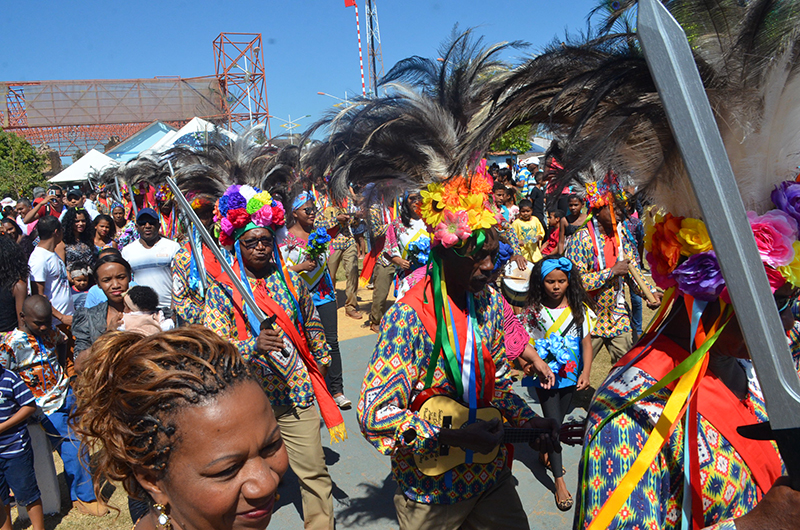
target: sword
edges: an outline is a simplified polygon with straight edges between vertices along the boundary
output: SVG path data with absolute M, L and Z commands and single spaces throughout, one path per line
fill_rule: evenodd
M 795 490 L 800 490 L 800 452 L 797 445 L 800 440 L 800 381 L 794 369 L 781 321 L 753 235 L 725 148 L 684 31 L 662 4 L 656 0 L 640 0 L 638 4 L 638 33 L 647 63 L 662 101 L 674 136 L 681 153 L 696 196 L 701 209 L 735 309 L 740 318 L 739 323 L 765 398 L 772 432 Z
M 166 181 L 174 196 L 178 204 L 189 219 L 198 232 L 208 248 L 212 251 L 224 271 L 231 280 L 234 286 L 241 295 L 243 300 L 263 325 L 267 318 L 263 310 L 259 307 L 242 282 L 241 278 L 236 274 L 215 243 L 212 237 L 201 222 L 172 177 L 166 177 Z M 172 168 L 170 163 L 170 170 L 173 175 Z

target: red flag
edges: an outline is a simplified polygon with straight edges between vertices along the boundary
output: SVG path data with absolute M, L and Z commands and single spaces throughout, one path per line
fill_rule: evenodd
M 345 7 L 349 7 L 356 6 L 357 8 L 356 0 L 344 0 L 345 6 Z

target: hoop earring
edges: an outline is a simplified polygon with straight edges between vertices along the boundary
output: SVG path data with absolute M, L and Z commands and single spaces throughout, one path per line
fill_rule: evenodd
M 166 512 L 167 508 L 165 505 L 159 504 L 155 504 L 153 507 L 157 513 L 157 524 L 156 528 L 160 530 L 172 530 L 172 524 L 170 518 Z

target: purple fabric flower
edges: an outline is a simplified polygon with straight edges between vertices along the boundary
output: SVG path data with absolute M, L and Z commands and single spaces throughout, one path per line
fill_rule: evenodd
M 237 209 L 242 208 L 242 209 L 246 208 L 247 201 L 243 195 L 237 191 L 228 195 L 228 201 L 227 205 L 229 210 Z
M 725 282 L 714 251 L 710 251 L 692 255 L 672 272 L 672 276 L 676 282 L 678 287 L 682 292 L 702 301 L 710 302 L 717 299 L 725 286 Z
M 771 194 L 771 199 L 777 208 L 786 213 L 800 223 L 800 183 L 792 181 L 785 181 L 777 185 Z

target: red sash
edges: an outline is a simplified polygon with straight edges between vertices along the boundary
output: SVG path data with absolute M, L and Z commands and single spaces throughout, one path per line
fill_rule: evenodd
M 362 271 L 360 275 L 359 282 L 362 287 L 368 284 L 372 276 L 378 257 L 383 250 L 385 244 L 386 236 L 382 236 L 377 238 L 376 238 L 369 253 L 365 257 L 363 261 Z
M 771 442 L 752 440 L 742 437 L 736 430 L 737 426 L 753 424 L 760 421 L 750 408 L 736 397 L 724 383 L 708 370 L 700 383 L 697 393 L 697 411 L 728 440 L 747 465 L 762 495 L 767 492 L 782 473 L 782 464 L 777 452 Z M 690 354 L 668 338 L 660 337 L 652 344 L 652 351 L 634 365 L 644 371 L 657 380 L 662 378 Z M 633 349 L 618 362 L 615 366 L 623 366 L 642 351 L 644 345 Z M 673 390 L 675 382 L 668 387 Z
M 399 301 L 414 309 L 431 339 L 435 343 L 437 324 L 437 317 L 434 310 L 433 293 L 430 277 L 426 275 L 423 280 L 414 285 Z M 482 348 L 483 353 L 484 371 L 485 380 L 481 381 L 479 377 L 477 378 L 478 396 L 480 396 L 480 387 L 485 386 L 484 396 L 486 396 L 485 402 L 481 402 L 480 397 L 478 401 L 480 406 L 490 406 L 494 395 L 494 388 L 496 368 L 489 349 L 484 344 Z M 455 334 L 462 330 L 466 331 L 467 321 L 467 315 L 460 311 L 454 311 L 453 316 L 455 329 L 453 330 Z M 467 333 L 463 333 L 459 337 L 465 337 Z
M 344 440 L 347 436 L 342 416 L 339 409 L 328 390 L 324 379 L 310 350 L 304 333 L 300 331 L 292 319 L 284 310 L 269 294 L 264 283 L 260 281 L 253 293 L 256 304 L 269 315 L 274 315 L 278 325 L 289 338 L 299 353 L 308 372 L 321 414 L 330 433 L 332 441 Z M 224 272 L 212 252 L 204 246 L 203 250 L 207 273 L 217 281 L 231 288 L 233 294 L 234 316 L 239 338 L 251 336 L 247 318 L 244 312 L 244 303 L 241 295 L 228 276 Z M 233 263 L 234 273 L 239 273 L 238 263 Z

